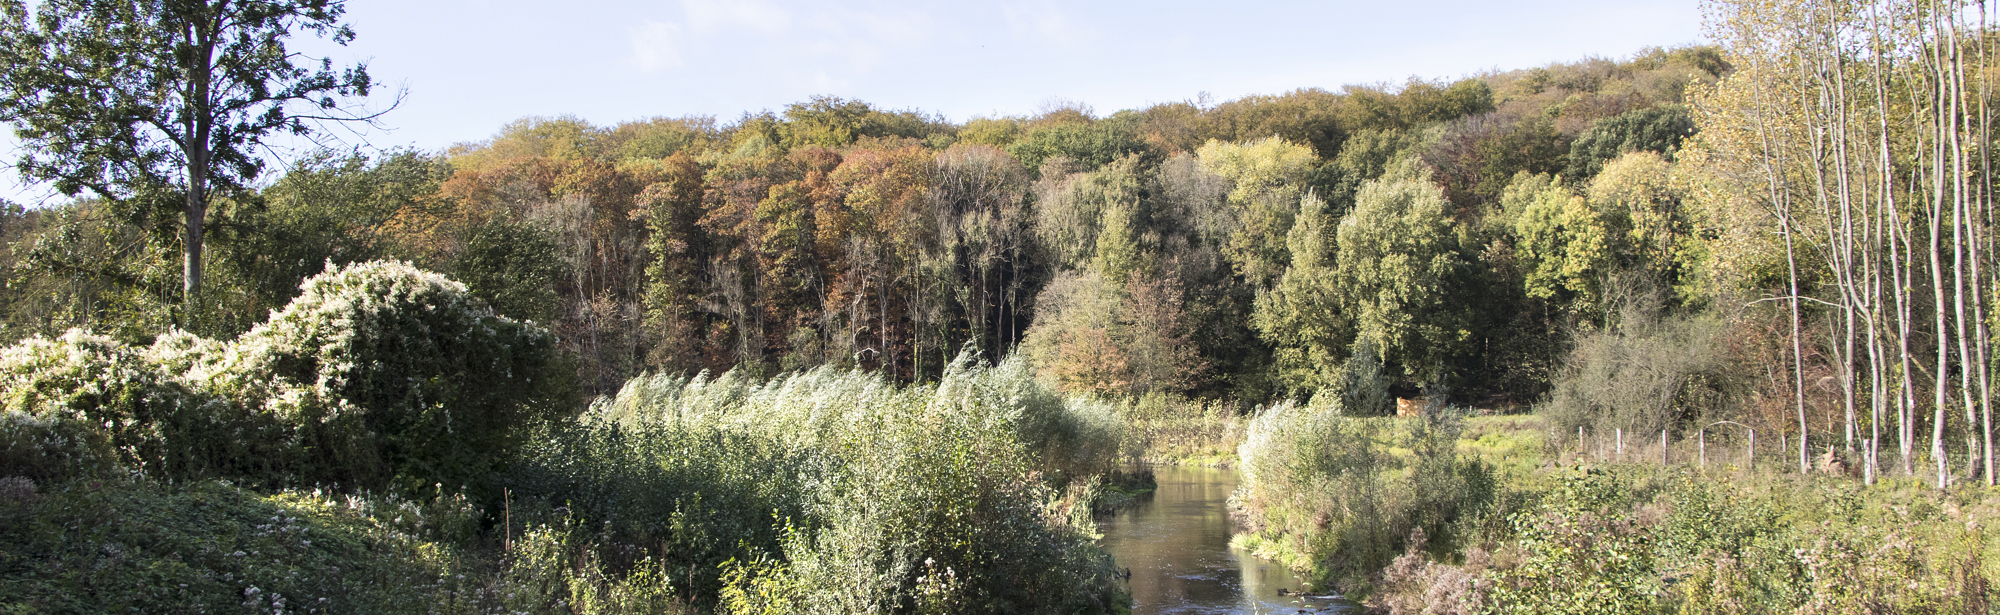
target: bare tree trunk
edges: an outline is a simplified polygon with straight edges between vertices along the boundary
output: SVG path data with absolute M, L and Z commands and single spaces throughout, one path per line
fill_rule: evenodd
M 1929 258 L 1933 296 L 1936 360 L 1933 373 L 1933 412 L 1932 455 L 1936 467 L 1938 488 L 1943 489 L 1949 485 L 1950 475 L 1943 438 L 1948 400 L 1949 349 L 1950 343 L 1943 263 L 1941 253 L 1946 247 L 1943 243 L 1942 226 L 1946 213 L 1944 209 L 1946 199 L 1945 138 L 1942 115 L 1945 105 L 1942 79 L 1945 72 L 1941 50 L 1930 44 L 1931 50 L 1927 58 L 1933 84 L 1926 92 L 1929 96 L 1930 127 L 1933 131 L 1930 155 Z
M 1793 360 L 1795 404 L 1800 432 L 1798 452 L 1801 472 L 1809 472 L 1808 429 L 1804 395 L 1802 335 L 1799 288 L 1794 236 L 1790 221 L 1789 208 L 1784 208 L 1783 234 L 1785 238 L 1789 288 L 1791 294 L 1790 317 Z
M 1988 32 L 1986 1 L 1980 0 L 1979 5 L 1979 42 L 1980 96 L 1978 102 L 1980 170 L 1976 204 L 1983 215 L 1973 217 L 1975 227 L 1971 250 L 1976 357 L 1981 411 L 1981 441 L 1984 454 L 1984 471 L 1988 487 L 1996 485 L 1992 439 L 1992 413 L 1990 367 L 1990 341 L 1986 324 L 1985 306 L 1987 281 L 1982 272 L 1982 252 L 1990 230 L 1991 219 L 1981 221 L 1992 214 L 1990 183 L 1993 169 L 1990 153 L 1991 136 L 1990 77 L 1984 73 L 1988 65 L 1986 51 L 1989 43 L 1984 33 Z
M 1915 256 L 1909 253 L 1914 243 L 1907 237 L 1895 191 L 1895 171 L 1889 120 L 1891 107 L 1887 82 L 1894 66 L 1885 62 L 1892 42 L 1884 37 L 1881 16 L 1877 7 L 1870 6 L 1872 80 L 1875 92 L 1876 130 L 1879 159 L 1878 213 L 1889 260 L 1887 265 L 1891 288 L 1888 294 L 1894 301 L 1898 391 L 1896 397 L 1897 443 L 1901 469 L 1904 475 L 1914 475 L 1915 413 L 1917 404 L 1911 339 L 1914 326 L 1914 316 L 1910 298 L 1915 275 Z

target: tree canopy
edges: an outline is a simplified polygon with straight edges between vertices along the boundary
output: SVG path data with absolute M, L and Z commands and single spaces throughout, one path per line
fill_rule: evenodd
M 329 59 L 309 63 L 286 46 L 294 34 L 311 33 L 344 45 L 356 35 L 341 19 L 345 5 L 340 0 L 215 0 L 206 2 L 49 0 L 30 5 L 18 0 L 0 4 L 0 117 L 14 125 L 17 135 L 28 147 L 17 167 L 25 178 L 50 182 L 65 195 L 89 194 L 122 204 L 137 219 L 159 221 L 175 200 L 182 210 L 183 292 L 190 301 L 202 286 L 204 226 L 213 195 L 240 192 L 263 173 L 266 163 L 260 148 L 272 133 L 310 134 L 318 122 L 365 120 L 369 117 L 341 104 L 341 99 L 368 95 L 374 84 L 364 65 L 335 68 Z

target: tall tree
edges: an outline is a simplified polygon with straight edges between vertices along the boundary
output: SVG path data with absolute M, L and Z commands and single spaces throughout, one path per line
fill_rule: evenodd
M 1452 300 L 1462 261 L 1458 252 L 1449 202 L 1426 168 L 1407 160 L 1380 179 L 1365 183 L 1357 193 L 1355 209 L 1339 223 L 1334 271 L 1341 306 L 1355 321 L 1358 336 L 1374 346 L 1385 361 L 1402 365 L 1404 378 L 1427 389 L 1446 384 L 1453 376 L 1451 364 L 1471 338 L 1463 308 Z
M 328 58 L 313 61 L 286 47 L 294 32 L 306 31 L 344 45 L 355 35 L 341 20 L 345 4 L 339 0 L 45 0 L 32 6 L 22 0 L 0 0 L 0 117 L 13 124 L 26 149 L 17 167 L 25 178 L 51 182 L 66 196 L 89 192 L 138 213 L 179 200 L 183 216 L 183 300 L 191 303 L 201 287 L 204 226 L 212 195 L 241 189 L 260 175 L 266 163 L 257 150 L 274 132 L 306 136 L 321 121 L 368 121 L 377 116 L 342 104 L 339 99 L 366 96 L 374 84 L 363 65 L 336 69 Z

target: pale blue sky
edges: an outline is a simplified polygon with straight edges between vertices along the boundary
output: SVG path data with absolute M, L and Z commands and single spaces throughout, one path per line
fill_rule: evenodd
M 776 110 L 819 93 L 855 98 L 889 109 L 919 109 L 959 121 L 978 115 L 1027 114 L 1053 98 L 1081 101 L 1104 113 L 1209 94 L 1218 102 L 1246 95 L 1420 77 L 1451 78 L 1597 56 L 1623 58 L 1644 47 L 1700 42 L 1700 8 L 1696 1 L 1579 0 L 1379 2 L 922 2 L 895 1 L 661 0 L 615 2 L 492 0 L 348 0 L 348 20 L 360 36 L 347 49 L 306 43 L 308 51 L 329 51 L 336 62 L 366 60 L 375 78 L 409 92 L 401 107 L 383 118 L 390 130 L 365 135 L 370 146 L 436 149 L 489 137 L 504 123 L 526 116 L 573 114 L 602 125 L 655 116 L 712 115 L 726 123 L 745 111 Z M 16 201 L 36 203 L 38 191 L 15 187 Z

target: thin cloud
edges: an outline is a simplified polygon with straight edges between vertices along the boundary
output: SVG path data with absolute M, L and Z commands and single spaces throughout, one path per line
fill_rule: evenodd
M 782 33 L 790 27 L 792 19 L 789 13 L 782 9 L 762 2 L 752 1 L 686 0 L 683 4 L 690 28 L 697 31 L 707 31 L 726 26 L 749 28 L 768 34 Z
M 681 67 L 684 63 L 677 46 L 677 42 L 681 28 L 674 24 L 666 22 L 648 22 L 643 26 L 633 29 L 631 36 L 632 59 L 644 73 L 670 67 Z
M 1080 33 L 1067 13 L 1060 5 L 1050 2 L 1035 2 L 1033 3 L 1016 3 L 1004 5 L 1001 9 L 1006 20 L 1016 33 L 1047 39 L 1071 39 Z

